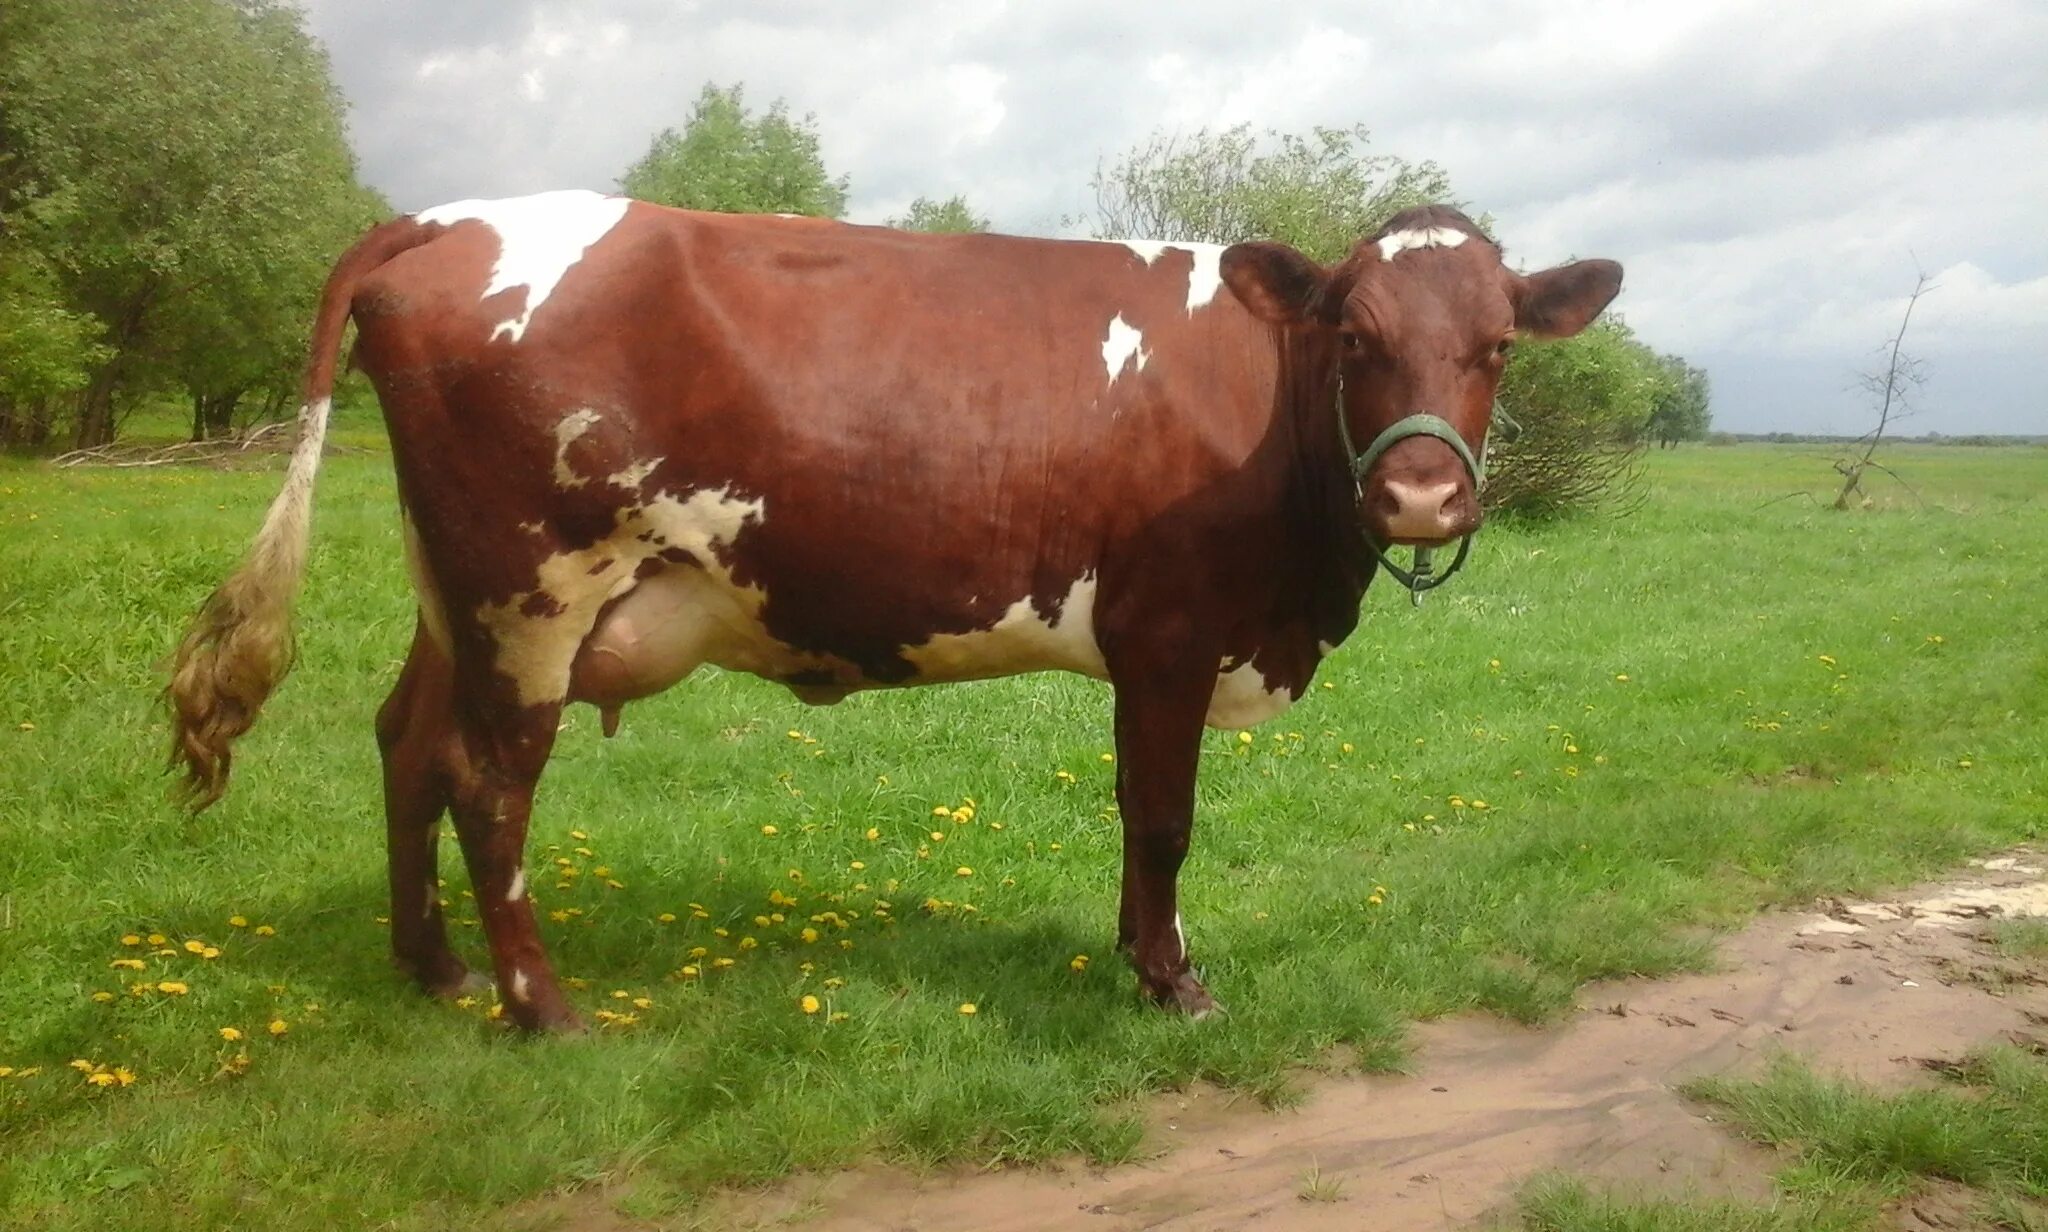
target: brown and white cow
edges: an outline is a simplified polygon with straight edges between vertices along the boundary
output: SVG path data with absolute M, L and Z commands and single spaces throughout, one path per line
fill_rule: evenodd
M 225 790 L 231 748 L 288 668 L 289 609 L 305 559 L 311 497 L 343 326 L 357 323 L 356 362 L 376 386 L 392 442 L 419 627 L 395 689 L 380 712 L 396 961 L 429 991 L 448 995 L 469 977 L 448 943 L 435 891 L 435 832 L 452 811 L 510 1016 L 529 1029 L 577 1025 L 542 949 L 521 863 L 533 796 L 567 703 L 592 703 L 610 730 L 622 705 L 670 687 L 704 662 L 782 682 L 807 701 L 832 702 L 852 691 L 1064 669 L 1111 682 L 1125 863 L 1118 935 L 1151 998 L 1200 1016 L 1215 1004 L 1192 970 L 1176 904 L 1176 876 L 1189 846 L 1200 727 L 1255 724 L 1303 695 L 1320 660 L 1351 631 L 1385 544 L 1444 544 L 1477 528 L 1476 467 L 1505 355 L 1516 338 L 1570 335 L 1587 325 L 1619 290 L 1620 266 L 1590 260 L 1523 277 L 1466 217 L 1444 206 L 1405 211 L 1329 269 L 1280 244 L 1122 243 L 920 234 L 814 220 L 683 212 L 585 191 L 447 205 L 376 227 L 337 264 L 321 301 L 290 472 L 243 565 L 202 607 L 175 657 L 174 753 L 201 808 Z M 1358 477 L 1351 441 L 1378 442 Z M 1421 412 L 1425 427 L 1380 436 Z

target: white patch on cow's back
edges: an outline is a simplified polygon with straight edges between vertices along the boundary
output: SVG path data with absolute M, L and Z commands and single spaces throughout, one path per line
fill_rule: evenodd
M 917 645 L 904 647 L 900 655 L 917 669 L 917 683 L 982 679 L 1040 670 L 1067 670 L 1105 680 L 1108 672 L 1095 637 L 1093 617 L 1097 584 L 1092 570 L 1076 578 L 1050 618 L 1042 617 L 1029 596 L 1016 601 L 987 628 L 959 634 L 940 633 Z
M 629 200 L 585 190 L 563 190 L 501 200 L 470 199 L 437 206 L 414 215 L 419 223 L 449 225 L 473 219 L 491 227 L 498 234 L 500 251 L 480 300 L 516 287 L 526 287 L 526 302 L 519 314 L 499 322 L 491 332 L 492 341 L 508 333 L 514 343 L 519 342 L 539 307 L 550 297 L 568 270 L 624 217 Z
M 1291 707 L 1295 699 L 1289 689 L 1269 687 L 1263 674 L 1248 660 L 1237 664 L 1226 658 L 1221 662 L 1205 723 L 1211 727 L 1225 728 L 1250 726 L 1274 718 Z
M 1101 349 L 1108 378 L 1113 383 L 1119 376 L 1134 353 L 1137 357 L 1137 369 L 1141 372 L 1150 355 L 1143 349 L 1143 333 L 1130 325 L 1117 313 L 1109 322 Z
M 1226 246 L 1211 243 L 1144 240 L 1127 240 L 1120 243 L 1150 266 L 1165 252 L 1176 249 L 1189 253 L 1192 261 L 1185 297 L 1185 312 L 1190 314 L 1211 302 L 1223 284 L 1219 263 Z
M 1389 234 L 1379 239 L 1377 245 L 1383 261 L 1390 261 L 1404 251 L 1442 247 L 1454 248 L 1463 244 L 1469 237 L 1465 231 L 1452 227 L 1434 227 L 1430 228 L 1407 229 Z

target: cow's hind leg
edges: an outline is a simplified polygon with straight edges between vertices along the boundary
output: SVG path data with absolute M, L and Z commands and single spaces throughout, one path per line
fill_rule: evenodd
M 1216 1010 L 1215 1003 L 1192 969 L 1177 903 L 1177 876 L 1189 848 L 1201 728 L 1213 687 L 1213 676 L 1175 664 L 1111 663 L 1116 692 L 1115 729 L 1118 761 L 1117 794 L 1123 829 L 1124 853 L 1119 945 L 1128 952 L 1143 991 L 1159 1003 L 1200 1018 Z
M 394 689 L 377 714 L 376 729 L 383 762 L 391 906 L 390 915 L 394 963 L 431 995 L 452 997 L 483 987 L 485 980 L 470 973 L 449 946 L 438 885 L 437 854 L 440 822 L 449 802 L 445 765 L 455 737 L 451 705 L 452 664 L 421 626 Z
M 450 804 L 479 911 L 490 946 L 500 996 L 510 1019 L 527 1030 L 580 1030 L 582 1023 L 561 992 L 540 938 L 523 868 L 524 845 L 536 786 L 554 742 L 561 709 L 559 700 L 519 706 L 487 700 L 497 694 L 490 679 L 471 680 L 458 666 L 456 677 L 456 738 L 450 770 Z

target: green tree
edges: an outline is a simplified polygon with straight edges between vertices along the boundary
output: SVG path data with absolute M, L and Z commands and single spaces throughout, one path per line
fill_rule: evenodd
M 1693 367 L 1677 356 L 1661 356 L 1657 359 L 1664 371 L 1665 377 L 1647 421 L 1645 432 L 1661 448 L 1674 447 L 1681 442 L 1705 440 L 1711 427 L 1710 392 L 1708 374 L 1702 369 Z
M 943 201 L 937 201 L 921 196 L 913 201 L 905 215 L 888 219 L 886 225 L 899 229 L 933 233 L 975 233 L 989 231 L 989 220 L 974 213 L 963 195 L 955 195 Z
M 112 440 L 121 410 L 152 391 L 183 388 L 196 400 L 232 401 L 254 386 L 287 386 L 295 375 L 306 322 L 328 264 L 365 225 L 388 209 L 358 182 L 343 123 L 343 104 L 323 53 L 306 33 L 298 9 L 273 0 L 18 0 L 0 22 L 0 144 L 10 155 L 0 174 L 0 226 L 51 270 L 66 310 L 93 319 L 107 348 L 75 399 L 75 443 L 85 447 Z
M 650 202 L 686 208 L 737 213 L 789 213 L 836 218 L 844 214 L 849 182 L 846 176 L 831 177 L 823 162 L 814 116 L 793 120 L 779 98 L 758 118 L 746 109 L 741 82 L 728 87 L 706 84 L 681 131 L 669 127 L 655 136 L 647 152 L 624 173 L 619 183 L 627 195 Z
M 1204 129 L 1183 137 L 1157 134 L 1098 169 L 1091 183 L 1096 195 L 1095 235 L 1106 238 L 1142 238 L 1233 243 L 1256 239 L 1279 240 L 1322 262 L 1338 261 L 1400 209 L 1433 202 L 1452 203 L 1448 178 L 1438 165 L 1370 152 L 1367 129 L 1318 127 L 1306 136 L 1268 131 L 1262 139 L 1246 124 L 1217 132 Z
M 1487 509 L 1540 518 L 1627 503 L 1636 490 L 1642 441 L 1654 410 L 1667 396 L 1674 378 L 1665 360 L 1639 341 L 1619 316 L 1608 316 L 1571 338 L 1517 347 L 1502 377 L 1483 499 Z

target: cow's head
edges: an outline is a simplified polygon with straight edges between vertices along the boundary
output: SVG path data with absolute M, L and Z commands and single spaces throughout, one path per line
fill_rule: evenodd
M 1428 205 L 1401 212 L 1335 267 L 1325 268 L 1283 243 L 1235 244 L 1222 254 L 1222 276 L 1250 312 L 1275 325 L 1320 336 L 1312 354 L 1336 354 L 1344 423 L 1361 456 L 1392 426 L 1412 416 L 1433 416 L 1454 431 L 1475 459 L 1483 456 L 1496 389 L 1510 349 L 1519 339 L 1567 337 L 1585 328 L 1619 291 L 1623 271 L 1615 261 L 1587 260 L 1524 276 L 1503 266 L 1500 248 L 1457 209 Z M 1437 436 L 1416 433 L 1392 441 L 1359 479 L 1364 529 L 1380 544 L 1440 545 L 1472 533 L 1481 521 L 1474 474 L 1453 444 Z

